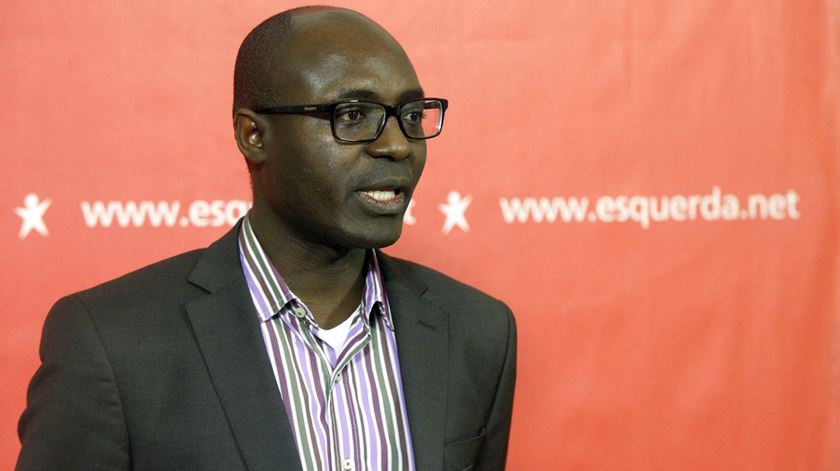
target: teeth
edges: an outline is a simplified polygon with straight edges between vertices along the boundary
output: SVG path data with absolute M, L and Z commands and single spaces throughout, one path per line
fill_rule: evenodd
M 394 199 L 396 195 L 396 192 L 392 190 L 388 190 L 382 191 L 377 190 L 375 191 L 363 191 L 363 193 L 367 195 L 373 199 L 379 201 L 388 201 Z

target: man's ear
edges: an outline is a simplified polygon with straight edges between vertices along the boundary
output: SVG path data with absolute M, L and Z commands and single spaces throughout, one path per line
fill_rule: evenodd
M 234 118 L 234 126 L 235 138 L 239 149 L 250 165 L 260 165 L 265 162 L 267 156 L 263 139 L 267 124 L 263 117 L 246 108 L 243 108 L 236 111 Z

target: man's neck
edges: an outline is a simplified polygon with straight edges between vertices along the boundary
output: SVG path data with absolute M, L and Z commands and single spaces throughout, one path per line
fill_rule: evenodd
M 364 288 L 366 249 L 338 249 L 302 240 L 282 225 L 253 211 L 249 216 L 252 228 L 263 250 L 289 287 L 309 308 L 321 328 L 329 329 L 341 323 L 353 312 L 360 302 Z

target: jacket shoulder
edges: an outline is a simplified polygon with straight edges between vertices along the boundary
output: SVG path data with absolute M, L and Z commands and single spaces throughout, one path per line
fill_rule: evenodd
M 201 292 L 198 288 L 190 284 L 188 280 L 191 272 L 198 260 L 206 249 L 196 249 L 148 265 L 114 279 L 81 291 L 72 294 L 68 296 L 77 299 L 87 307 L 106 307 L 112 304 L 118 304 L 124 308 L 133 305 L 146 305 L 150 303 L 164 303 L 178 299 L 183 300 L 185 294 Z
M 187 280 L 197 261 L 206 249 L 202 248 L 189 251 L 158 261 L 77 293 L 84 296 L 96 294 L 103 291 L 121 291 L 134 289 L 138 286 L 153 284 L 163 284 Z
M 468 284 L 455 279 L 435 269 L 410 261 L 388 256 L 386 261 L 393 266 L 395 272 L 415 282 L 419 282 L 427 288 L 423 297 L 443 307 L 457 306 L 460 311 L 500 312 L 510 314 L 510 310 L 504 302 Z

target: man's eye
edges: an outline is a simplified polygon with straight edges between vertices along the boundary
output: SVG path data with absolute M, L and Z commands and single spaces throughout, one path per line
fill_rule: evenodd
M 423 112 L 421 111 L 412 111 L 405 114 L 404 113 L 403 119 L 404 121 L 414 123 L 421 121 L 423 117 Z
M 338 117 L 341 121 L 350 122 L 355 122 L 363 120 L 365 116 L 363 112 L 359 110 L 347 110 L 340 113 Z

